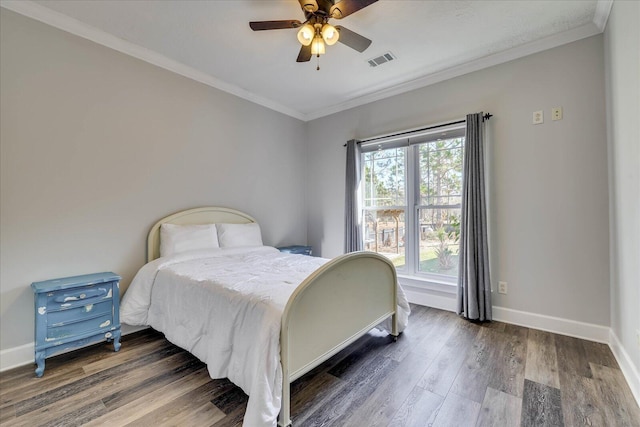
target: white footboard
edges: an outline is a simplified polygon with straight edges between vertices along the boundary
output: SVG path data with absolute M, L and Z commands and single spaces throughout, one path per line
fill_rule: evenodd
M 398 332 L 397 319 L 397 280 L 395 266 L 386 258 L 373 252 L 355 252 L 338 257 L 327 263 L 307 278 L 290 297 L 283 314 L 281 333 L 281 359 L 283 371 L 283 382 L 282 405 L 279 420 L 281 426 L 290 425 L 290 383 L 332 356 L 390 316 L 392 316 L 392 335 L 397 336 Z

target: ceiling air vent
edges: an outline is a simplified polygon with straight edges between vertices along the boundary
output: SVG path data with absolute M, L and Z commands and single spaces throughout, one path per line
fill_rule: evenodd
M 395 60 L 396 58 L 391 52 L 387 52 L 382 55 L 372 59 L 368 60 L 369 65 L 372 67 L 376 67 L 385 63 Z

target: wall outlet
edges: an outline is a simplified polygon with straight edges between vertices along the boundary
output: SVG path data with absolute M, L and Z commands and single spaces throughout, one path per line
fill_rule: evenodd
M 533 118 L 532 123 L 535 124 L 542 124 L 544 121 L 544 117 L 543 110 L 541 110 L 533 112 Z
M 498 286 L 498 293 L 503 294 L 507 294 L 507 282 L 499 281 Z
M 552 119 L 553 121 L 562 120 L 563 116 L 563 112 L 562 107 L 553 107 L 551 111 L 552 113 Z

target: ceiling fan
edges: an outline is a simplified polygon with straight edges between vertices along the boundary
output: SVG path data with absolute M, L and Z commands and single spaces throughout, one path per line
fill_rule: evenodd
M 298 39 L 302 46 L 297 58 L 297 62 L 308 62 L 314 54 L 318 56 L 325 53 L 325 44 L 329 46 L 339 42 L 361 53 L 369 47 L 371 40 L 340 25 L 334 26 L 328 23 L 329 19 L 341 19 L 354 13 L 376 2 L 378 0 L 298 0 L 305 15 L 305 21 L 293 20 L 259 21 L 253 21 L 249 23 L 251 29 L 257 31 L 278 29 L 299 28 Z

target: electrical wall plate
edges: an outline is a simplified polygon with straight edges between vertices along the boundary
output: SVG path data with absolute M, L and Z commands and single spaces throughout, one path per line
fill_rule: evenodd
M 503 294 L 507 294 L 507 282 L 501 281 L 499 281 L 498 284 L 498 293 Z
M 534 111 L 533 114 L 532 124 L 542 124 L 544 121 L 544 117 L 543 110 L 538 110 L 540 111 Z
M 562 120 L 563 116 L 563 112 L 562 107 L 553 107 L 551 111 L 553 121 Z

